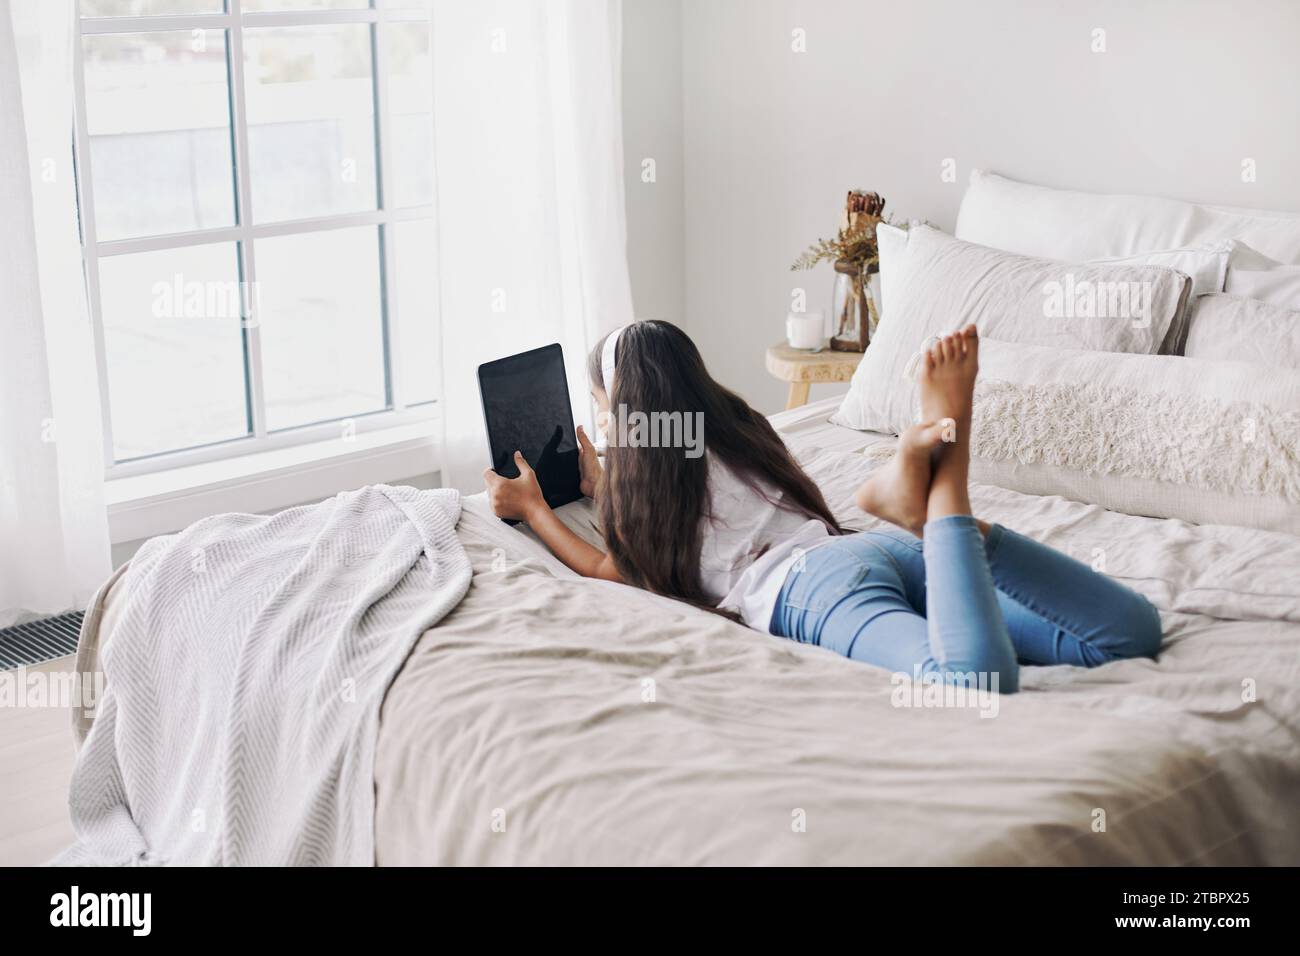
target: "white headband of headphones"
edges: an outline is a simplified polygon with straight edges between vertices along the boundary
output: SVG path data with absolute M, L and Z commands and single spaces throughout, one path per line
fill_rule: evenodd
M 622 333 L 627 326 L 623 326 L 611 332 L 606 338 L 602 350 L 601 364 L 602 380 L 607 399 L 612 401 L 612 388 L 615 365 L 615 358 L 617 343 Z

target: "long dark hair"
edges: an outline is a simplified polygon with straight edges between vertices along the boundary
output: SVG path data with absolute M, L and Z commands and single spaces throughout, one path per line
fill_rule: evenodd
M 782 495 L 779 506 L 823 522 L 832 533 L 843 533 L 818 488 L 800 468 L 766 418 L 711 378 L 693 341 L 669 322 L 649 320 L 632 323 L 622 331 L 616 345 L 616 370 L 609 400 L 611 437 L 606 454 L 603 484 L 597 494 L 604 539 L 624 582 L 711 609 L 714 603 L 704 592 L 700 577 L 701 519 L 708 517 L 707 460 L 721 461 L 760 496 L 771 499 L 759 482 Z M 679 447 L 623 447 L 614 437 L 621 412 L 702 414 L 705 455 L 691 458 Z M 589 355 L 588 373 L 595 388 L 604 389 L 601 363 L 604 339 Z

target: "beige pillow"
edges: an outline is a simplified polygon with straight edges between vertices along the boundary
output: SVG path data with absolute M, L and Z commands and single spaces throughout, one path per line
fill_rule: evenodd
M 1148 264 L 1168 266 L 1189 276 L 1192 281 L 1190 297 L 1223 292 L 1231 258 L 1237 244 L 1232 240 L 1219 240 L 1191 247 L 1150 252 L 1126 257 L 1089 260 L 1098 264 Z M 1161 354 L 1182 354 L 1187 336 L 1187 320 L 1191 310 L 1189 306 L 1183 309 L 1171 324 L 1159 350 Z
M 905 375 L 912 358 L 930 337 L 974 322 L 985 339 L 1108 352 L 1156 353 L 1172 325 L 1186 306 L 1192 280 L 1177 270 L 1157 265 L 1072 264 L 1020 256 L 958 240 L 929 226 L 915 224 L 908 230 L 882 225 L 878 230 L 883 321 L 851 382 L 850 389 L 832 422 L 852 428 L 896 432 L 915 420 L 914 383 Z

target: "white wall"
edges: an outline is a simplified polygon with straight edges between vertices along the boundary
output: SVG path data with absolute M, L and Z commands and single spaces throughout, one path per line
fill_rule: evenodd
M 681 325 L 685 320 L 683 127 L 682 0 L 623 0 L 623 64 L 624 156 L 628 226 L 628 251 L 635 315 L 639 318 L 665 319 Z M 643 175 L 646 160 L 653 161 L 653 176 Z
M 626 0 L 625 71 L 674 62 L 669 33 L 679 18 L 683 81 L 684 215 L 680 240 L 672 233 L 675 195 L 662 188 L 653 207 L 629 173 L 630 254 L 638 308 L 672 301 L 673 250 L 684 251 L 685 324 L 717 376 L 767 412 L 781 407 L 785 390 L 763 371 L 763 348 L 780 337 L 792 287 L 803 284 L 813 309 L 829 307 L 831 272 L 790 273 L 788 264 L 810 240 L 834 231 L 843 194 L 850 186 L 879 190 L 895 214 L 951 228 L 969 170 L 981 166 L 1032 182 L 1100 191 L 1138 192 L 1237 205 L 1300 210 L 1300 135 L 1297 131 L 1297 93 L 1300 89 L 1300 4 L 1292 0 L 1112 0 L 1104 2 L 1031 2 L 1027 0 L 697 0 Z M 649 92 L 661 108 L 672 99 L 670 76 L 662 90 L 625 82 L 629 159 L 648 142 L 672 143 L 672 118 L 645 112 Z M 1242 158 L 1256 160 L 1257 182 L 1241 182 Z M 941 164 L 949 157 L 956 162 L 957 183 L 941 181 Z M 1106 53 L 1090 52 L 1095 28 L 1105 29 Z M 806 53 L 792 52 L 792 30 L 804 30 Z M 657 28 L 633 31 L 630 24 L 648 20 Z

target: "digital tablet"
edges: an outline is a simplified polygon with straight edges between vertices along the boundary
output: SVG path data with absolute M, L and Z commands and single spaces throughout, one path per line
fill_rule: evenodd
M 562 349 L 557 343 L 483 364 L 478 367 L 479 385 L 493 469 L 503 477 L 513 478 L 519 475 L 513 456 L 518 449 L 536 473 L 546 502 L 553 508 L 581 499 L 578 449 Z

